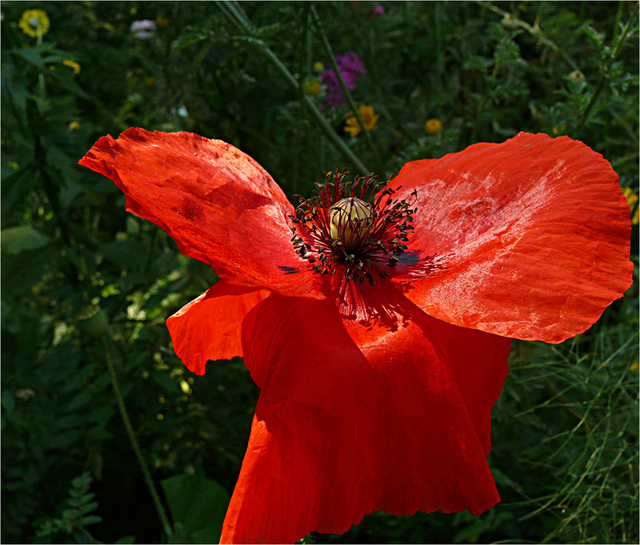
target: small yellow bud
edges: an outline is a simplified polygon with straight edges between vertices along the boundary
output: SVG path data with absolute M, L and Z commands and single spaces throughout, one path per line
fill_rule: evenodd
M 581 71 L 577 70 L 571 72 L 568 77 L 573 81 L 576 82 L 583 82 L 585 81 L 585 77 Z
M 304 92 L 309 95 L 314 96 L 318 95 L 321 90 L 321 85 L 317 79 L 311 79 L 313 80 L 306 81 L 303 85 Z
M 436 119 L 429 119 L 425 124 L 425 131 L 429 134 L 435 134 L 439 133 L 442 129 L 442 124 L 440 120 Z

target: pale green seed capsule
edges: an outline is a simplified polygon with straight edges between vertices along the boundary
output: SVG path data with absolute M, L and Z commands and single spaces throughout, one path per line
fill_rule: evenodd
M 83 308 L 83 309 L 77 317 L 81 329 L 93 338 L 99 339 L 107 335 L 108 331 L 108 319 L 106 315 L 99 306 L 90 305 Z
M 334 241 L 340 241 L 347 252 L 357 249 L 367 236 L 373 226 L 374 220 L 374 214 L 373 207 L 368 203 L 358 198 L 352 197 L 347 197 L 342 199 L 332 206 L 329 211 L 330 231 L 331 236 Z

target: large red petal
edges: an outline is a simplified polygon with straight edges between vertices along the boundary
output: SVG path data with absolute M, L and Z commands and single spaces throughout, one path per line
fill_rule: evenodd
M 230 284 L 221 279 L 206 292 L 185 306 L 167 320 L 167 326 L 170 332 L 176 354 L 191 371 L 199 375 L 204 375 L 207 361 L 211 360 L 228 359 L 243 355 L 241 343 L 241 334 L 242 322 L 249 311 L 268 296 L 271 292 Z
M 283 294 L 319 298 L 323 297 L 315 288 L 314 275 L 293 249 L 287 215 L 293 214 L 293 208 L 281 190 L 264 169 L 250 157 L 227 143 L 184 132 L 172 133 L 154 132 L 133 128 L 123 132 L 117 140 L 109 136 L 102 137 L 79 163 L 108 177 L 125 193 L 127 210 L 156 224 L 173 237 L 182 253 L 211 265 L 219 275 L 237 284 L 263 287 Z
M 447 155 L 440 159 L 409 162 L 391 183 L 392 187 L 402 186 L 400 197 L 417 188 L 418 196 L 415 230 L 409 249 L 433 260 L 435 275 L 412 282 L 406 295 L 427 313 L 450 323 L 511 337 L 557 343 L 589 328 L 611 302 L 622 296 L 632 282 L 633 264 L 629 261 L 631 228 L 628 205 L 621 193 L 617 176 L 605 159 L 582 143 L 566 137 L 552 139 L 545 134 L 522 134 L 501 144 L 476 144 L 462 152 Z
M 371 324 L 344 322 L 332 302 L 285 298 L 275 294 L 255 308 L 245 319 L 243 334 L 245 361 L 258 385 L 262 388 L 241 473 L 225 520 L 221 542 L 291 543 L 312 531 L 340 534 L 374 510 L 407 516 L 419 510 L 454 512 L 466 509 L 477 515 L 500 500 L 485 458 L 490 448 L 489 415 L 506 375 L 509 340 L 474 330 L 462 329 L 431 318 L 401 296 L 385 294 L 388 315 L 401 310 L 397 323 Z

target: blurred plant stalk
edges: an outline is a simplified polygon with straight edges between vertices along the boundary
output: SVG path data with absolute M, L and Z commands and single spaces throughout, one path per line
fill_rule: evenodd
M 105 352 L 105 356 L 118 406 L 122 418 L 132 447 L 135 453 L 142 470 L 144 478 L 165 532 L 170 541 L 173 532 L 163 506 L 151 477 L 150 472 L 142 454 L 139 444 L 129 418 L 119 386 L 115 370 L 109 351 L 107 337 L 105 334 L 102 338 L 102 342 Z
M 169 543 L 173 535 L 173 531 L 153 481 L 130 420 L 120 388 L 115 369 L 110 353 L 110 338 L 108 330 L 108 320 L 104 312 L 98 307 L 91 307 L 83 315 L 78 317 L 85 332 L 95 339 L 99 339 L 103 347 L 109 373 L 117 403 L 130 443 L 138 461 L 158 515 Z
M 622 13 L 626 2 L 620 1 L 619 4 L 615 22 L 614 35 L 612 41 L 613 47 L 610 51 L 610 55 L 607 64 L 602 67 L 600 81 L 589 102 L 579 119 L 576 125 L 575 133 L 579 134 L 605 86 L 606 82 L 611 79 L 611 69 L 622 47 L 627 41 L 630 29 L 634 27 L 638 13 L 638 9 L 632 9 L 631 19 L 627 21 L 622 30 L 621 34 L 618 34 Z
M 359 170 L 362 175 L 368 176 L 371 172 L 345 143 L 326 120 L 318 108 L 308 96 L 304 95 L 300 83 L 265 42 L 255 37 L 254 29 L 246 14 L 237 2 L 231 1 L 224 1 L 216 4 L 230 21 L 240 30 L 248 35 L 242 39 L 265 55 L 278 69 L 289 83 L 303 98 L 305 104 L 308 109 L 335 148 L 340 152 Z M 342 79 L 337 70 L 340 83 L 344 86 Z M 334 65 L 336 60 L 331 56 L 332 61 Z M 361 129 L 365 130 L 360 119 Z M 349 105 L 353 104 L 352 98 Z M 356 110 L 355 115 L 359 118 Z M 338 69 L 334 66 L 334 71 Z
M 370 133 L 366 128 L 353 98 L 345 82 L 337 63 L 336 59 L 329 41 L 324 33 L 321 22 L 313 5 L 310 7 L 310 13 L 319 36 L 330 60 L 331 66 L 338 80 L 340 87 L 344 94 L 353 115 L 357 121 L 361 131 L 365 138 L 375 158 L 378 170 L 380 173 L 384 172 L 384 167 Z

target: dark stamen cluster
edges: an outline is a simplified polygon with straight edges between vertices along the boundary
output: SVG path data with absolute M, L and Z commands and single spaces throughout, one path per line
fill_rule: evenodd
M 344 267 L 344 278 L 362 283 L 366 280 L 373 285 L 374 273 L 384 279 L 391 275 L 387 269 L 395 267 L 407 247 L 408 235 L 414 229 L 412 223 L 416 208 L 411 208 L 417 194 L 415 190 L 410 194 L 410 202 L 393 197 L 395 191 L 386 186 L 386 182 L 376 182 L 376 176 L 357 177 L 352 181 L 343 180 L 350 173 L 345 170 L 326 173 L 325 183 L 317 183 L 311 199 L 305 199 L 298 195 L 300 202 L 295 211 L 295 216 L 289 216 L 294 224 L 292 241 L 297 253 L 311 264 L 317 273 L 327 275 L 334 274 L 340 267 Z M 349 198 L 348 206 L 337 209 L 345 198 Z M 349 212 L 358 209 L 358 214 Z M 358 205 L 354 206 L 354 199 Z

